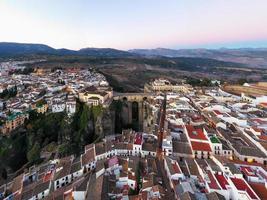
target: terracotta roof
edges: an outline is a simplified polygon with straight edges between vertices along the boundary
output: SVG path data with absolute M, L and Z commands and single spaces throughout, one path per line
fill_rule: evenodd
M 261 199 L 267 199 L 267 190 L 264 184 L 258 183 L 254 183 L 250 182 L 249 184 L 256 193 L 260 198 Z
M 266 140 L 267 142 L 267 135 L 261 135 L 257 137 L 262 140 Z
M 181 173 L 181 171 L 177 162 L 176 162 L 172 164 L 173 170 L 177 173 Z
M 211 171 L 207 171 L 207 174 L 209 178 L 210 182 L 208 184 L 211 189 L 221 190 L 220 189 L 220 188 L 216 181 L 216 178 L 215 180 L 214 176 Z
M 62 178 L 66 176 L 70 173 L 72 162 L 72 158 L 70 157 L 64 157 L 66 158 L 62 158 L 59 163 L 57 167 L 58 170 L 59 168 L 59 171 L 55 173 L 54 181 L 55 180 Z
M 231 178 L 232 181 L 237 189 L 241 191 L 246 191 L 248 195 L 249 195 L 251 199 L 257 199 L 257 198 L 253 191 L 249 186 L 243 179 L 235 178 Z
M 252 129 L 256 132 L 260 132 L 261 134 L 262 131 L 263 130 L 255 126 L 252 126 Z
M 136 134 L 134 144 L 141 145 L 142 141 L 142 134 Z
M 94 146 L 93 142 L 92 144 L 89 144 L 85 146 L 85 151 L 86 151 L 94 147 Z
M 260 105 L 265 106 L 267 107 L 267 103 L 265 102 L 261 102 Z
M 222 115 L 224 113 L 222 113 L 218 110 L 214 110 L 213 112 L 217 115 Z
M 192 150 L 189 144 L 189 143 L 182 142 L 178 141 L 173 141 L 173 151 L 174 153 L 187 154 L 192 154 Z
M 202 129 L 198 128 L 196 129 L 192 126 L 191 125 L 187 125 L 186 127 L 188 134 L 188 135 L 191 139 L 204 140 L 208 140 L 204 133 Z
M 227 180 L 224 176 L 225 175 L 219 174 L 215 174 L 215 176 L 220 185 L 222 189 L 226 190 L 226 188 L 227 190 L 226 185 L 230 185 L 229 184 Z
M 91 162 L 95 160 L 95 149 L 93 148 L 89 149 L 85 152 L 86 153 L 82 155 L 82 166 L 83 166 L 90 163 Z
M 46 181 L 46 182 L 39 181 L 39 182 L 36 186 L 33 191 L 33 196 L 38 195 L 40 193 L 44 192 L 44 191 L 49 189 L 50 183 L 50 181 Z
M 192 149 L 195 151 L 205 151 L 210 152 L 212 151 L 210 146 L 209 143 L 200 142 L 192 141 L 191 140 Z
M 241 172 L 247 176 L 250 176 L 257 177 L 257 176 L 253 170 L 249 167 L 241 166 L 240 169 Z
M 24 174 L 22 174 L 20 175 L 15 178 L 14 177 L 14 181 L 11 189 L 12 193 L 14 193 L 22 188 L 23 182 L 23 178 Z

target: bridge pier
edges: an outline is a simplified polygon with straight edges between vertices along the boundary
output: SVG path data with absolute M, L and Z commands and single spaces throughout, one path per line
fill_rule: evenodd
M 122 113 L 124 125 L 132 124 L 139 131 L 143 131 L 144 127 L 144 120 L 145 114 L 144 116 L 145 108 L 145 101 L 154 96 L 154 94 L 146 93 L 121 93 L 119 94 L 115 94 L 113 97 L 114 100 L 118 100 L 123 101 L 124 105 L 125 103 L 127 106 L 127 110 L 126 108 L 122 109 Z M 126 107 L 125 105 L 123 106 Z

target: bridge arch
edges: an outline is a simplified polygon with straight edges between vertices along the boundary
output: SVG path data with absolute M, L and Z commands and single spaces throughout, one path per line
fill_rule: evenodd
M 143 125 L 145 114 L 145 104 L 149 98 L 151 98 L 155 95 L 148 93 L 115 93 L 113 97 L 114 100 L 119 100 L 123 102 L 124 106 L 124 108 L 122 112 L 122 117 L 123 115 L 125 125 L 127 125 L 131 124 L 133 128 L 137 131 L 143 131 Z

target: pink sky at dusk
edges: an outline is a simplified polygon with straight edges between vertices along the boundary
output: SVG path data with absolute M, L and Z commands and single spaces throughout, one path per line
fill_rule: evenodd
M 56 48 L 66 48 L 77 49 L 85 47 L 109 47 L 121 49 L 166 47 L 164 48 L 200 48 L 207 47 L 211 48 L 228 47 L 267 47 L 267 28 L 266 24 L 267 20 L 267 0 L 196 0 L 137 0 L 133 1 L 117 0 L 112 1 L 108 0 L 79 0 L 75 1 L 67 0 L 59 0 L 55 1 L 51 0 L 44 1 L 38 0 L 4 0 L 0 2 L 0 21 L 1 25 L 0 40 L 11 42 L 44 43 Z

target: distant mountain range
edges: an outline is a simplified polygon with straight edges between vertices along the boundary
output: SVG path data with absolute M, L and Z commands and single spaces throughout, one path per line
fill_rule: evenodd
M 128 52 L 110 48 L 84 48 L 77 51 L 73 50 L 65 49 L 56 49 L 44 44 L 36 44 L 16 43 L 0 42 L 0 57 L 17 56 L 38 55 L 77 55 L 84 56 L 105 57 L 125 57 L 138 56 L 133 53 Z
M 178 50 L 162 48 L 150 49 L 133 49 L 128 51 L 124 51 L 110 48 L 84 48 L 77 51 L 73 50 L 65 49 L 56 49 L 46 45 L 42 44 L 11 43 L 5 42 L 0 42 L 0 57 L 7 57 L 35 55 L 57 55 L 62 56 L 66 55 L 81 56 L 104 57 L 158 57 L 184 57 L 205 58 L 228 62 L 245 64 L 245 66 L 263 68 L 267 68 L 267 48 L 251 48 L 229 49 L 225 48 L 217 49 L 180 49 Z
M 157 48 L 155 49 L 137 49 L 129 50 L 129 52 L 134 53 L 145 56 L 153 57 L 154 56 L 177 57 L 188 57 L 207 58 L 214 59 L 222 61 L 238 63 L 240 63 L 244 64 L 249 67 L 254 67 L 267 68 L 267 48 L 251 48 L 229 49 L 225 48 L 217 49 L 180 49 L 178 50 L 161 48 Z

